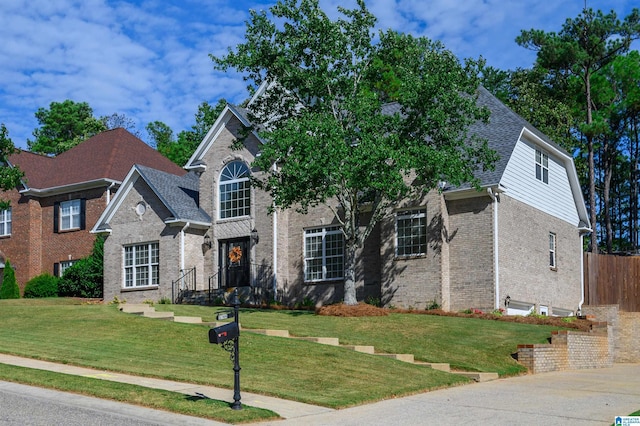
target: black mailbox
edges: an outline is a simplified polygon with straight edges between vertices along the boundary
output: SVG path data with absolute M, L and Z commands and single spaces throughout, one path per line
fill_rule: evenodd
M 210 343 L 216 344 L 220 344 L 232 339 L 238 337 L 239 333 L 239 328 L 237 322 L 231 322 L 221 326 L 213 328 L 209 330 L 209 339 Z

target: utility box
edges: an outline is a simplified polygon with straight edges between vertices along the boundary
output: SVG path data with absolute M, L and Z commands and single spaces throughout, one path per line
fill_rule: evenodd
M 237 322 L 231 322 L 221 326 L 213 328 L 209 330 L 209 339 L 210 343 L 215 344 L 220 344 L 235 338 L 239 336 L 239 328 Z

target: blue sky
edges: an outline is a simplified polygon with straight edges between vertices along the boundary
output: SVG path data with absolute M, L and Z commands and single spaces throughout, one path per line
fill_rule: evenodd
M 263 0 L 237 0 L 233 2 L 218 0 L 154 0 L 132 1 L 89 0 L 0 0 L 0 122 L 5 124 L 15 145 L 24 149 L 38 123 L 33 115 L 38 108 L 69 99 L 90 104 L 96 116 L 123 114 L 134 121 L 146 141 L 145 124 L 157 120 L 167 123 L 176 133 L 191 127 L 199 104 L 204 100 L 214 104 L 221 98 L 240 103 L 248 94 L 241 76 L 214 71 L 208 54 L 221 55 L 242 41 L 249 9 L 266 9 L 274 2 Z M 521 30 L 534 28 L 558 32 L 565 19 L 576 17 L 585 5 L 583 0 L 370 0 L 366 6 L 377 16 L 379 29 L 389 28 L 441 41 L 460 58 L 484 56 L 489 65 L 504 69 L 532 66 L 536 54 L 517 45 L 514 40 Z M 605 11 L 614 10 L 621 19 L 637 4 L 635 0 L 587 0 L 587 6 Z M 355 0 L 321 0 L 321 6 L 331 17 L 337 17 L 337 4 L 353 8 Z

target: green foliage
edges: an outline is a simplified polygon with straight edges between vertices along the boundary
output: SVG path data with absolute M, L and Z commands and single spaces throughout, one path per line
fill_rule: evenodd
M 15 272 L 8 259 L 5 263 L 4 274 L 2 283 L 0 287 L 0 299 L 20 299 L 20 291 L 15 276 Z
M 382 305 L 381 301 L 379 297 L 368 296 L 365 300 L 365 304 L 366 303 L 370 305 L 378 307 L 382 307 Z
M 18 152 L 8 134 L 8 130 L 4 124 L 0 124 L 0 190 L 7 191 L 14 189 L 19 185 L 24 173 L 18 168 L 14 166 L 8 166 L 8 157 L 12 154 Z M 7 209 L 10 205 L 8 201 L 0 199 L 0 210 Z
M 34 140 L 27 140 L 27 145 L 32 152 L 48 155 L 56 155 L 68 150 L 83 141 L 105 130 L 106 126 L 101 120 L 94 117 L 92 108 L 85 102 L 78 103 L 66 99 L 63 103 L 51 102 L 49 109 L 39 108 L 35 115 L 40 126 L 33 131 Z
M 34 298 L 57 297 L 58 293 L 58 283 L 59 279 L 56 277 L 46 273 L 37 276 L 28 281 L 25 287 L 23 298 Z
M 193 125 L 191 130 L 182 131 L 177 135 L 177 139 L 174 139 L 173 132 L 169 126 L 164 123 L 157 121 L 147 124 L 147 131 L 153 143 L 158 151 L 163 155 L 178 165 L 185 165 L 193 154 L 195 150 L 202 141 L 213 124 L 226 105 L 226 101 L 222 98 L 215 106 L 211 106 L 208 102 L 204 102 L 199 105 L 195 118 L 196 124 Z
M 341 18 L 331 21 L 315 0 L 282 0 L 270 8 L 270 13 L 252 11 L 246 30 L 246 41 L 223 57 L 211 57 L 219 70 L 235 69 L 246 74 L 253 92 L 264 83 L 271 85 L 251 103 L 249 114 L 254 123 L 269 125 L 259 133 L 267 142 L 253 165 L 265 172 L 263 177 L 254 177 L 253 184 L 269 192 L 277 208 L 294 208 L 305 214 L 309 208 L 330 201 L 345 234 L 345 304 L 355 304 L 355 254 L 377 222 L 398 199 L 436 188 L 441 179 L 456 184 L 475 181 L 473 172 L 483 167 L 491 167 L 496 158 L 483 140 L 469 140 L 466 130 L 470 124 L 487 118 L 488 112 L 476 105 L 479 63 L 468 61 L 463 64 L 440 43 L 390 31 L 375 36 L 373 29 L 377 20 L 360 0 L 356 9 L 350 10 L 340 7 Z M 372 213 L 368 226 L 360 226 L 361 209 L 366 205 Z M 387 110 L 389 101 L 397 103 L 398 111 Z M 415 172 L 417 179 L 409 182 L 408 175 Z M 270 167 L 277 162 L 277 171 Z
M 434 300 L 427 302 L 425 310 L 436 310 L 441 308 L 440 304 L 434 299 Z
M 100 298 L 103 294 L 103 256 L 104 238 L 99 235 L 96 239 L 91 255 L 76 262 L 70 267 L 66 269 L 63 276 L 58 283 L 58 295 L 64 297 L 73 297 Z

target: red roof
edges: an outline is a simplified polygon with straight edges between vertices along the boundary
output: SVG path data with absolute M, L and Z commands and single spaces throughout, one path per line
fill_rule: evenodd
M 101 179 L 109 179 L 121 182 L 134 164 L 139 164 L 183 177 L 186 171 L 165 157 L 138 138 L 122 128 L 118 128 L 103 132 L 54 157 L 40 155 L 25 151 L 10 156 L 9 160 L 11 164 L 18 166 L 25 174 L 27 186 L 33 189 L 45 189 Z

